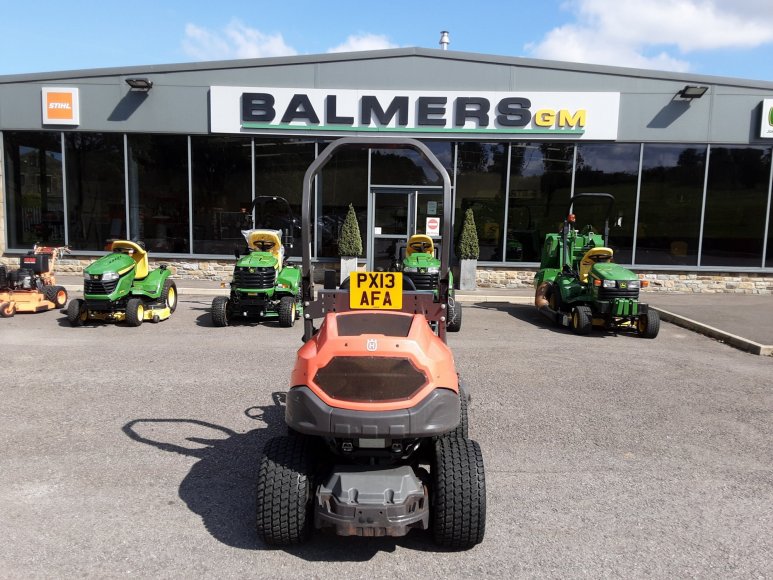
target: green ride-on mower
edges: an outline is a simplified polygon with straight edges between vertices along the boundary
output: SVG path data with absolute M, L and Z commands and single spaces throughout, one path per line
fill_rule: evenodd
M 484 464 L 479 444 L 468 437 L 468 393 L 458 376 L 446 338 L 450 249 L 443 247 L 436 292 L 416 291 L 411 279 L 400 272 L 355 272 L 336 289 L 330 276 L 323 291 L 315 288 L 311 257 L 311 197 L 313 181 L 335 152 L 349 145 L 385 148 L 413 148 L 424 154 L 444 180 L 446 239 L 450 239 L 450 180 L 444 168 L 425 145 L 413 139 L 348 137 L 331 142 L 311 165 L 304 176 L 302 239 L 302 292 L 304 303 L 304 344 L 298 352 L 286 397 L 285 418 L 289 434 L 270 439 L 265 445 L 259 468 L 256 502 L 258 535 L 268 546 L 296 545 L 308 539 L 314 529 L 330 530 L 340 536 L 403 536 L 413 529 L 430 530 L 436 543 L 447 549 L 466 550 L 482 542 L 485 533 L 486 499 Z
M 247 243 L 245 256 L 237 249 L 235 255 L 237 259 L 230 285 L 231 289 L 229 296 L 218 296 L 214 298 L 211 307 L 211 315 L 214 326 L 223 327 L 239 318 L 246 319 L 277 319 L 280 326 L 291 327 L 302 314 L 300 299 L 300 270 L 295 266 L 288 265 L 285 260 L 285 246 L 282 241 L 283 236 L 288 247 L 292 247 L 292 231 L 296 226 L 286 199 L 274 196 L 259 196 L 253 201 L 252 210 L 255 214 L 255 228 L 241 231 Z M 284 229 L 273 229 L 277 227 L 288 226 Z
M 540 312 L 560 326 L 570 326 L 575 333 L 583 335 L 589 334 L 595 325 L 609 329 L 632 329 L 645 338 L 655 338 L 659 331 L 660 321 L 658 313 L 639 300 L 640 287 L 647 285 L 635 273 L 612 261 L 614 251 L 608 247 L 609 229 L 609 218 L 615 198 L 609 193 L 580 193 L 571 198 L 568 211 L 561 232 L 547 234 L 542 251 L 540 268 L 535 276 L 534 283 L 536 288 L 535 303 Z M 577 201 L 588 198 L 606 202 L 603 237 L 589 225 L 580 230 L 576 229 L 573 208 Z
M 438 281 L 441 263 L 436 255 L 434 242 L 430 236 L 419 234 L 415 234 L 409 238 L 405 250 L 405 256 L 400 267 L 405 276 L 412 280 L 416 290 L 431 290 L 437 293 L 438 289 Z M 447 331 L 456 332 L 460 331 L 462 320 L 462 305 L 455 300 L 455 294 L 453 284 L 453 274 L 449 272 L 449 287 Z
M 98 259 L 84 269 L 84 298 L 71 301 L 67 310 L 68 321 L 74 326 L 80 326 L 91 320 L 114 321 L 124 321 L 130 326 L 139 326 L 145 321 L 159 322 L 170 317 L 177 307 L 177 289 L 174 281 L 170 279 L 170 271 L 163 265 L 157 269 L 150 271 L 147 253 L 141 243 L 125 240 L 114 240 L 109 247 L 110 253 Z

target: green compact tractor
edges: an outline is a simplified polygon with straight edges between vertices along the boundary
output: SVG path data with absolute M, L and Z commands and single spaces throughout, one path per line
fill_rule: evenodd
M 165 265 L 150 272 L 147 253 L 142 244 L 126 240 L 114 240 L 109 247 L 110 253 L 100 258 L 84 269 L 84 298 L 70 301 L 67 311 L 68 320 L 74 326 L 79 326 L 91 320 L 125 321 L 130 326 L 139 326 L 145 321 L 157 322 L 169 318 L 177 307 L 177 289 Z
M 431 237 L 423 234 L 417 234 L 409 237 L 401 267 L 405 275 L 412 280 L 416 290 L 433 290 L 437 295 L 438 287 L 438 281 L 441 264 L 440 260 L 435 254 L 435 246 Z M 449 290 L 447 331 L 456 332 L 460 331 L 462 320 L 462 308 L 460 303 L 455 301 L 455 294 L 453 288 L 453 275 L 449 273 Z
M 236 318 L 277 319 L 281 327 L 292 327 L 302 313 L 300 298 L 300 269 L 286 264 L 282 236 L 291 248 L 292 228 L 297 227 L 291 215 L 289 204 L 285 199 L 271 196 L 262 196 L 255 199 L 252 207 L 257 227 L 242 231 L 247 243 L 246 256 L 237 250 L 235 254 L 237 259 L 231 283 L 230 296 L 216 296 L 212 302 L 211 313 L 213 324 L 219 327 L 226 326 Z M 265 225 L 272 222 L 280 227 L 287 225 L 289 229 L 270 229 Z M 277 212 L 277 207 L 286 210 Z
M 547 234 L 542 251 L 540 268 L 535 277 L 534 282 L 536 288 L 535 303 L 540 312 L 560 326 L 570 326 L 576 334 L 590 334 L 593 325 L 611 329 L 633 329 L 642 337 L 653 338 L 658 335 L 660 323 L 658 313 L 639 301 L 639 288 L 647 282 L 641 281 L 636 274 L 612 261 L 614 251 L 607 246 L 609 234 L 609 217 L 615 198 L 608 193 L 580 193 L 572 198 L 560 233 Z M 581 230 L 575 229 L 573 207 L 580 198 L 593 198 L 607 202 L 604 220 L 604 236 L 595 233 L 592 226 L 587 226 Z

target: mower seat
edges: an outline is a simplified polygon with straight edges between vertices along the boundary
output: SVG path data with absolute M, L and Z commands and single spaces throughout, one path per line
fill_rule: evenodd
M 608 262 L 612 260 L 613 254 L 613 250 L 606 247 L 595 247 L 587 251 L 582 258 L 580 262 L 579 273 L 579 279 L 581 283 L 587 283 L 589 274 L 594 264 L 602 262 Z
M 279 269 L 284 260 L 284 248 L 281 242 L 278 231 L 274 230 L 258 229 L 251 230 L 247 236 L 247 240 L 250 250 L 257 251 L 265 251 L 271 253 L 277 260 Z M 268 242 L 271 246 L 267 247 Z
M 406 257 L 410 257 L 413 253 L 427 253 L 434 256 L 434 244 L 432 238 L 426 235 L 417 234 L 410 237 L 407 244 Z
M 148 258 L 146 250 L 136 243 L 128 240 L 114 240 L 111 245 L 110 250 L 113 252 L 119 252 L 128 254 L 133 258 L 136 264 L 135 276 L 135 280 L 140 280 L 146 278 L 149 272 L 149 267 Z

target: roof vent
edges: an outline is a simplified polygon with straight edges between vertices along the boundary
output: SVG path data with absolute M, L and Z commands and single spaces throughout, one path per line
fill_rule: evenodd
M 443 50 L 447 50 L 450 43 L 449 32 L 447 31 L 441 31 L 441 35 L 439 43 L 442 49 Z

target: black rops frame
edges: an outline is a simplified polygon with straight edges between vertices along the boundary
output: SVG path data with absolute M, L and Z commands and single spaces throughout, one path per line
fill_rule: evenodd
M 307 170 L 304 177 L 302 207 L 302 298 L 304 305 L 304 341 L 309 340 L 314 334 L 314 319 L 323 317 L 328 312 L 340 312 L 349 310 L 349 290 L 321 290 L 318 299 L 315 295 L 313 268 L 311 261 L 311 194 L 313 181 L 337 150 L 349 146 L 367 146 L 382 149 L 392 149 L 411 148 L 424 155 L 443 179 L 444 210 L 443 215 L 443 243 L 441 247 L 441 264 L 439 276 L 439 288 L 437 301 L 432 291 L 403 291 L 403 312 L 424 314 L 429 321 L 437 323 L 438 335 L 445 343 L 446 337 L 446 317 L 449 294 L 450 252 L 452 236 L 452 213 L 451 182 L 447 171 L 428 147 L 415 139 L 395 137 L 368 138 L 364 137 L 345 137 L 334 141 L 323 150 Z

